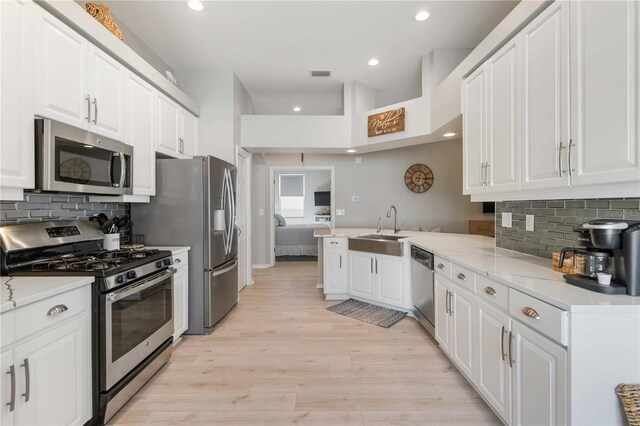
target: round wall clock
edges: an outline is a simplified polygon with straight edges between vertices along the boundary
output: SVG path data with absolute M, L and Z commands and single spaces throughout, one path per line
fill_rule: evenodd
M 68 182 L 83 184 L 87 183 L 91 176 L 91 169 L 88 163 L 84 160 L 80 158 L 71 158 L 61 163 L 59 167 L 60 180 Z
M 404 177 L 406 186 L 412 191 L 418 193 L 423 193 L 430 189 L 434 181 L 434 176 L 432 170 L 427 166 L 423 164 L 414 164 L 407 169 Z

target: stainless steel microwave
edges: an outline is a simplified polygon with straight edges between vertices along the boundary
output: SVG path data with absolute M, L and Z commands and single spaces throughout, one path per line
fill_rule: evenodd
M 104 137 L 55 121 L 37 118 L 35 122 L 36 164 L 36 189 L 44 191 L 77 192 L 92 194 L 123 195 L 132 194 L 133 158 L 133 147 L 118 141 Z

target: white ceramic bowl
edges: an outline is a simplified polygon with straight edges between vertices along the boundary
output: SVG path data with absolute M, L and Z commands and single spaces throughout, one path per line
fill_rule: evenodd
M 604 285 L 610 285 L 611 281 L 612 275 L 607 273 L 597 273 L 597 279 L 599 284 Z

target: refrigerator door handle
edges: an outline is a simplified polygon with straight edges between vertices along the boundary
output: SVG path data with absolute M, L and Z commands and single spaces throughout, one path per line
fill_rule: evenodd
M 230 206 L 232 210 L 232 223 L 230 228 L 229 249 L 229 254 L 233 246 L 233 243 L 236 236 L 236 202 L 234 192 L 232 175 L 230 169 L 228 172 L 228 178 L 230 201 Z
M 238 263 L 237 259 L 235 259 L 230 266 L 226 267 L 225 268 L 220 270 L 216 270 L 212 271 L 212 277 L 215 277 L 226 273 L 232 270 L 236 267 Z
M 229 225 L 226 230 L 227 231 L 226 238 L 226 255 L 230 254 L 231 250 L 231 244 L 233 228 L 233 210 L 234 212 L 232 197 L 231 178 L 229 170 L 225 168 L 225 183 L 227 188 L 226 193 L 228 204 L 230 216 L 229 217 Z
M 227 240 L 228 240 L 227 234 L 226 223 L 226 212 L 227 190 L 227 181 L 226 168 L 224 174 L 222 185 L 222 209 L 224 213 L 224 217 L 225 225 L 223 241 L 224 243 L 224 251 L 225 257 L 228 253 L 228 244 Z

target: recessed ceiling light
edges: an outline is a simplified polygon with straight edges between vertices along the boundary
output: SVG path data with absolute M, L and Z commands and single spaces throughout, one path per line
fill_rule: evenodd
M 190 0 L 187 2 L 187 6 L 191 9 L 195 11 L 202 11 L 204 6 L 203 7 L 203 3 L 199 0 Z
M 379 64 L 379 60 L 375 58 L 373 58 L 369 60 L 368 63 L 369 66 L 375 66 Z
M 294 112 L 299 112 L 303 109 L 302 108 L 298 106 L 294 106 L 293 109 Z
M 423 11 L 418 12 L 415 16 L 415 20 L 421 22 L 427 20 L 430 16 L 429 12 L 423 10 Z
M 351 149 L 347 150 L 347 153 L 356 153 L 356 150 L 354 149 Z
M 456 135 L 456 133 L 452 132 L 448 132 L 442 135 L 445 137 L 452 137 Z

